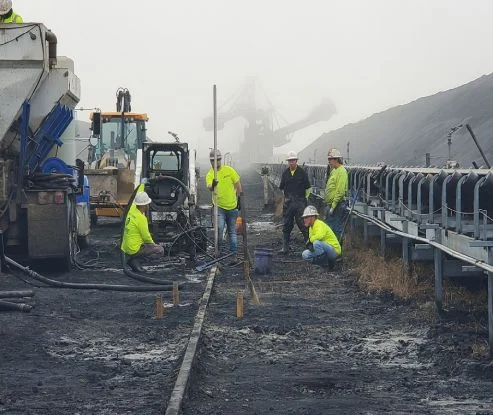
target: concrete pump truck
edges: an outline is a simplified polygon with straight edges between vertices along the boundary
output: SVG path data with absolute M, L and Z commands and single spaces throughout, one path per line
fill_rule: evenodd
M 0 232 L 3 252 L 29 259 L 48 259 L 68 269 L 73 264 L 79 238 L 85 238 L 89 232 L 89 188 L 84 180 L 83 161 L 75 161 L 75 142 L 74 109 L 80 98 L 80 81 L 74 73 L 73 62 L 65 57 L 57 57 L 57 37 L 42 24 L 36 23 L 0 25 Z

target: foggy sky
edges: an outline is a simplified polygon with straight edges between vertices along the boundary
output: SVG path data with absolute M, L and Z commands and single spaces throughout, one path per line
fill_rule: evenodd
M 376 112 L 463 84 L 493 71 L 493 55 L 489 52 L 493 35 L 493 2 L 489 0 L 319 0 L 296 1 L 258 0 L 241 1 L 229 0 L 188 1 L 122 0 L 13 0 L 14 8 L 25 20 L 42 22 L 58 36 L 58 54 L 69 56 L 75 61 L 75 71 L 81 80 L 82 92 L 81 107 L 98 107 L 104 110 L 115 110 L 115 90 L 121 86 L 131 90 L 133 111 L 150 113 L 149 134 L 153 139 L 168 140 L 167 130 L 172 130 L 204 152 L 213 144 L 213 135 L 202 128 L 202 119 L 212 113 L 212 85 L 217 83 L 219 104 L 239 90 L 248 76 L 256 76 L 269 98 L 283 117 L 292 122 L 304 116 L 324 97 L 331 97 L 339 112 L 330 120 L 296 133 L 291 143 L 280 150 L 285 153 L 291 149 L 299 150 L 322 133 L 362 119 Z M 242 136 L 240 121 L 229 124 L 218 136 L 219 147 L 225 150 L 234 150 L 231 140 Z M 79 119 L 88 120 L 88 113 L 79 113 Z

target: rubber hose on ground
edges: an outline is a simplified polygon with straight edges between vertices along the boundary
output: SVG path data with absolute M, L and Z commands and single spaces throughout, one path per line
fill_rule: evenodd
M 119 285 L 99 284 L 77 283 L 67 283 L 47 278 L 30 269 L 19 264 L 10 258 L 5 256 L 4 258 L 6 263 L 12 265 L 25 273 L 32 278 L 36 280 L 44 283 L 51 287 L 75 289 L 91 289 L 111 291 L 126 291 L 131 292 L 154 291 L 173 291 L 173 285 L 157 285 L 151 286 L 147 285 L 143 286 L 141 285 L 137 286 Z
M 31 311 L 33 307 L 31 305 L 25 304 L 14 303 L 6 301 L 0 300 L 0 310 L 12 311 L 16 311 L 29 312 Z
M 30 290 L 21 290 L 19 291 L 0 291 L 0 298 L 9 298 L 26 297 L 30 297 L 34 296 L 34 291 Z

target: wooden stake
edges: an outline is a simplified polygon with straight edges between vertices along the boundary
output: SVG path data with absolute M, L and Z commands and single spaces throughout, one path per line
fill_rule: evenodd
M 237 292 L 236 303 L 236 314 L 237 318 L 243 318 L 244 314 L 244 303 L 243 292 L 244 291 L 240 290 Z
M 164 308 L 162 300 L 163 299 L 159 296 L 157 296 L 155 300 L 156 315 L 156 319 L 162 319 L 164 315 Z
M 173 305 L 175 306 L 179 304 L 179 293 L 178 282 L 176 281 L 174 282 L 173 283 Z

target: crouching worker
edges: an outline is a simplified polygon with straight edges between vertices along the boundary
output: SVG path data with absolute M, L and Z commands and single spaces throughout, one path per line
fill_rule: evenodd
M 330 227 L 324 222 L 318 218 L 319 214 L 315 207 L 310 205 L 305 208 L 302 217 L 305 225 L 308 229 L 309 238 L 306 242 L 307 249 L 303 251 L 302 256 L 303 259 L 316 265 L 325 266 L 331 266 L 334 262 L 341 254 L 341 246 L 336 236 Z
M 134 203 L 130 208 L 127 214 L 122 242 L 121 249 L 125 256 L 127 263 L 134 272 L 145 272 L 141 265 L 141 259 L 145 259 L 154 256 L 163 256 L 164 252 L 164 247 L 154 243 L 153 239 L 149 231 L 147 216 L 151 199 L 146 192 L 140 191 L 135 194 Z

